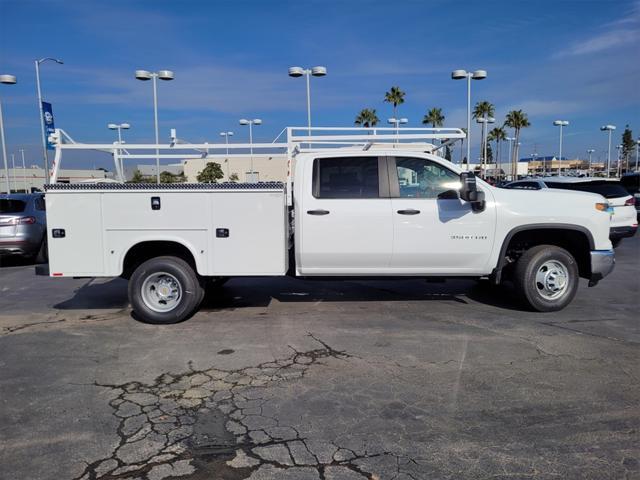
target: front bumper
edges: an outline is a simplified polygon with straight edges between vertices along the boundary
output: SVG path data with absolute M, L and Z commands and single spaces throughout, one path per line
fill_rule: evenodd
M 617 239 L 630 237 L 634 236 L 638 228 L 637 224 L 636 226 L 611 227 L 610 230 L 609 238 L 613 240 L 613 239 Z
M 615 264 L 615 254 L 613 250 L 596 250 L 590 252 L 591 270 L 591 275 L 589 281 L 589 286 L 594 286 L 603 278 L 613 271 Z

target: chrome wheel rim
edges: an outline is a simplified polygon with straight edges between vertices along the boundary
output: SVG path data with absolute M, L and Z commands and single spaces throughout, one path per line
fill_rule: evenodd
M 157 272 L 148 276 L 143 283 L 141 289 L 141 294 L 143 301 L 147 307 L 156 312 L 163 313 L 168 312 L 176 308 L 180 303 L 182 296 L 182 286 L 175 276 L 165 272 Z
M 548 300 L 555 300 L 563 296 L 567 290 L 569 285 L 569 276 L 567 267 L 562 263 L 556 260 L 551 260 L 542 264 L 536 273 L 535 282 L 538 293 L 544 298 Z

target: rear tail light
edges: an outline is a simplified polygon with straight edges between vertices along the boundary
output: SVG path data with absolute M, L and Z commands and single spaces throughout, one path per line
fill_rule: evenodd
M 632 198 L 627 199 L 624 204 L 626 206 L 635 206 L 635 201 L 634 197 L 630 197 Z
M 13 218 L 4 224 L 9 225 L 22 225 L 35 224 L 36 222 L 36 218 L 32 216 L 29 216 L 25 217 Z

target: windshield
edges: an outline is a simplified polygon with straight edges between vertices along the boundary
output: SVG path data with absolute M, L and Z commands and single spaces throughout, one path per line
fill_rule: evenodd
M 21 200 L 11 199 L 0 199 L 0 214 L 7 214 L 20 213 L 24 211 L 26 206 L 25 202 Z
M 625 197 L 629 195 L 625 188 L 618 182 L 603 181 L 587 182 L 574 183 L 554 182 L 545 181 L 546 184 L 549 188 L 553 188 L 570 190 L 587 192 L 599 194 L 608 199 L 613 198 Z

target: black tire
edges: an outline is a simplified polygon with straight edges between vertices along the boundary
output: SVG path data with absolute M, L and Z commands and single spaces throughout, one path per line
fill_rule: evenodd
M 622 238 L 614 238 L 616 239 L 611 239 L 611 241 L 613 248 L 614 248 L 618 247 L 622 240 Z
M 146 323 L 155 324 L 171 324 L 183 321 L 190 317 L 198 308 L 204 296 L 204 290 L 194 269 L 184 260 L 176 257 L 168 256 L 163 256 L 148 260 L 137 267 L 134 271 L 129 281 L 128 290 L 129 299 L 136 318 Z M 157 307 L 168 308 L 167 304 L 161 305 L 162 300 L 156 303 L 145 300 L 145 295 L 149 296 L 153 294 L 143 294 L 143 288 L 146 280 L 150 279 L 160 274 L 167 274 L 173 284 L 179 288 L 180 293 L 175 301 L 175 305 L 166 311 L 158 311 Z
M 48 250 L 47 239 L 46 235 L 45 235 L 42 241 L 39 249 L 38 252 L 35 257 L 35 263 L 41 264 L 43 263 L 47 263 L 48 259 Z
M 516 262 L 513 278 L 513 283 L 520 298 L 526 305 L 536 311 L 543 312 L 557 311 L 566 307 L 573 299 L 577 291 L 579 280 L 579 271 L 575 260 L 571 254 L 564 249 L 553 245 L 539 245 L 527 250 Z M 537 274 L 541 274 L 538 280 L 544 278 L 543 282 L 537 282 Z M 565 275 L 553 275 L 558 271 Z M 553 288 L 558 288 L 554 293 Z

